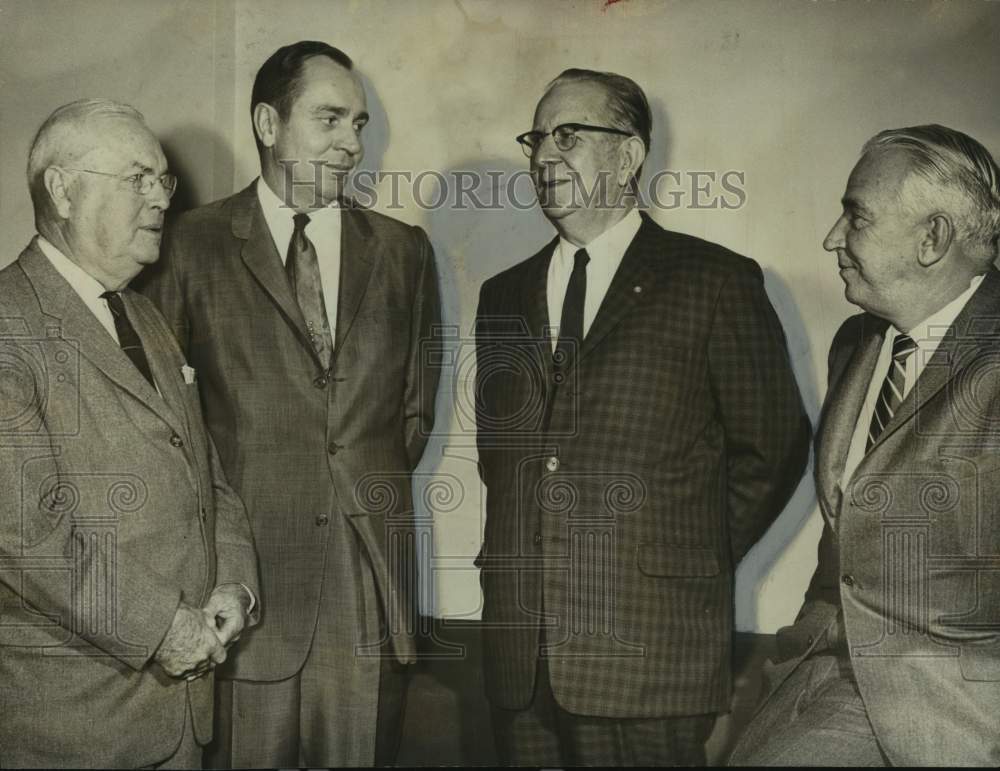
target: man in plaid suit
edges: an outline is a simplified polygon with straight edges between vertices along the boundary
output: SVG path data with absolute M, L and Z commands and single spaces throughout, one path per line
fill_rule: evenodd
M 529 156 L 540 204 L 559 235 L 534 256 L 484 283 L 477 319 L 477 415 L 481 473 L 488 490 L 485 538 L 479 559 L 484 595 L 485 678 L 501 762 L 520 765 L 618 765 L 705 764 L 704 745 L 718 712 L 729 709 L 733 573 L 738 562 L 782 509 L 805 468 L 810 430 L 788 359 L 783 332 L 766 295 L 757 264 L 708 242 L 662 229 L 635 208 L 634 188 L 649 146 L 651 118 L 646 96 L 633 81 L 615 74 L 569 69 L 549 85 L 535 112 L 534 130 L 517 138 Z

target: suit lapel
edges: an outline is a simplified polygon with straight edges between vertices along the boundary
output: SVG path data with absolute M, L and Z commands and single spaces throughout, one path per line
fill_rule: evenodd
M 60 320 L 59 334 L 66 341 L 77 345 L 79 353 L 118 385 L 129 392 L 159 416 L 176 431 L 183 428 L 183 424 L 168 406 L 155 388 L 151 386 L 74 290 L 58 272 L 33 241 L 20 257 L 20 265 L 33 285 L 43 313 Z
M 640 228 L 626 251 L 590 328 L 583 340 L 580 352 L 574 362 L 581 360 L 597 347 L 601 342 L 628 314 L 641 301 L 644 291 L 647 297 L 656 277 L 648 259 L 656 250 L 656 227 L 644 213 Z
M 547 283 L 550 264 L 559 241 L 557 237 L 539 252 L 526 279 L 523 312 L 528 334 L 534 340 L 540 342 L 534 349 L 538 355 L 538 363 L 545 376 L 546 389 L 552 384 L 554 376 L 554 365 L 551 344 L 551 334 L 552 323 L 548 314 L 548 290 Z
M 827 512 L 834 517 L 839 509 L 842 492 L 839 483 L 844 470 L 850 445 L 875 368 L 887 326 L 886 322 L 866 316 L 860 341 L 844 367 L 841 375 L 832 386 L 826 398 L 827 407 L 817 437 L 817 472 L 819 493 L 825 500 Z
M 994 336 L 998 324 L 997 311 L 1000 306 L 1000 273 L 992 268 L 986 275 L 979 287 L 945 333 L 934 354 L 927 363 L 923 371 L 868 454 L 876 453 L 878 448 L 906 423 L 968 365 L 980 356 L 988 344 L 995 346 Z
M 319 365 L 319 360 L 309 338 L 304 318 L 293 294 L 281 259 L 257 198 L 256 181 L 235 197 L 232 218 L 232 231 L 234 236 L 244 242 L 241 252 L 243 262 L 278 308 L 291 326 L 300 340 Z
M 339 292 L 337 307 L 336 336 L 334 355 L 334 361 L 342 349 L 344 341 L 349 333 L 367 290 L 378 255 L 375 245 L 374 233 L 362 213 L 348 204 L 341 206 L 341 242 Z

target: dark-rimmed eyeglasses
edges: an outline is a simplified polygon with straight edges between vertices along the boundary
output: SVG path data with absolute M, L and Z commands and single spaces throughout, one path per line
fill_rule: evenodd
M 562 151 L 569 151 L 577 144 L 577 131 L 589 131 L 628 136 L 634 136 L 631 132 L 604 126 L 596 126 L 578 123 L 565 123 L 557 126 L 548 132 L 536 131 L 529 131 L 517 136 L 516 140 L 520 145 L 525 155 L 530 158 L 538 149 L 546 137 L 551 135 L 557 148 Z
M 128 184 L 137 195 L 145 196 L 152 192 L 154 186 L 158 181 L 163 188 L 168 198 L 172 197 L 177 188 L 177 179 L 175 175 L 168 173 L 157 175 L 150 172 L 122 175 L 89 169 L 67 168 L 67 171 L 81 172 L 116 178 Z

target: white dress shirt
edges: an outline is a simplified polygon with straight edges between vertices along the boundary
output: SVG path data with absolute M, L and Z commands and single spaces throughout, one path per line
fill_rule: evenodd
M 309 213 L 310 220 L 304 232 L 314 246 L 317 256 L 323 295 L 332 340 L 336 341 L 336 328 L 341 258 L 341 213 L 338 205 L 334 203 L 327 207 Z M 294 230 L 293 217 L 297 212 L 285 204 L 260 177 L 257 184 L 257 195 L 271 236 L 283 265 L 286 260 L 288 249 Z
M 591 241 L 585 247 L 590 259 L 586 267 L 586 289 L 583 325 L 584 337 L 589 330 L 628 247 L 635 237 L 641 225 L 641 218 L 637 209 L 633 208 L 623 219 Z M 574 265 L 574 255 L 580 248 L 561 237 L 551 258 L 547 279 L 547 301 L 552 350 L 556 348 L 565 296 Z
M 945 334 L 981 283 L 984 276 L 980 275 L 972 279 L 968 288 L 951 302 L 911 329 L 908 334 L 918 347 L 906 360 L 903 399 L 907 396 L 926 366 L 933 356 Z M 869 429 L 879 394 L 891 363 L 893 342 L 902 332 L 890 324 L 886 331 L 864 404 L 861 410 L 852 438 L 841 480 L 841 490 L 845 490 L 859 464 L 864 457 Z
M 39 235 L 37 239 L 38 246 L 57 271 L 69 284 L 118 345 L 119 341 L 116 331 L 114 317 L 106 300 L 100 296 L 108 290 L 98 281 L 67 257 L 44 237 Z

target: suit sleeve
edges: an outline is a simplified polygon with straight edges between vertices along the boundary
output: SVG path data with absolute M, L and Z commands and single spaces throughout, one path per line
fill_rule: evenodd
M 227 482 L 214 442 L 206 431 L 215 506 L 215 543 L 217 559 L 216 584 L 240 583 L 252 591 L 256 601 L 249 620 L 250 625 L 256 625 L 260 616 L 260 589 L 257 558 L 251 529 L 244 504 Z
M 75 640 L 83 639 L 137 671 L 147 664 L 170 627 L 182 594 L 175 583 L 150 568 L 140 546 L 119 542 L 109 530 L 108 518 L 90 508 L 94 499 L 87 493 L 91 480 L 102 478 L 80 469 L 65 470 L 60 460 L 59 437 L 51 435 L 49 425 L 60 420 L 54 411 L 49 413 L 32 395 L 45 392 L 44 371 L 17 367 L 6 370 L 0 378 L 0 398 L 8 415 L 20 416 L 16 426 L 9 424 L 0 429 L 0 555 L 0 582 L 17 603 L 5 608 L 0 586 L 0 605 L 8 621 L 0 631 L 0 645 L 17 643 L 19 633 L 34 641 L 33 632 L 41 633 L 46 645 L 72 646 Z M 26 360 L 16 343 L 0 344 L 0 357 L 8 363 Z M 133 491 L 127 479 L 106 490 L 109 498 L 120 495 L 128 498 Z
M 419 463 L 434 424 L 434 409 L 440 370 L 440 361 L 434 350 L 440 345 L 439 336 L 435 336 L 433 328 L 440 324 L 440 297 L 433 249 L 425 233 L 417 228 L 419 244 L 420 265 L 415 284 L 411 320 L 411 335 L 406 372 L 406 382 L 404 394 L 404 435 L 407 454 L 411 470 Z
M 734 562 L 738 562 L 778 516 L 798 484 L 807 462 L 811 430 L 790 364 L 782 327 L 767 297 L 759 268 L 752 263 L 729 274 L 718 296 L 709 342 L 710 379 L 725 434 L 727 471 L 726 490 L 730 546 Z

